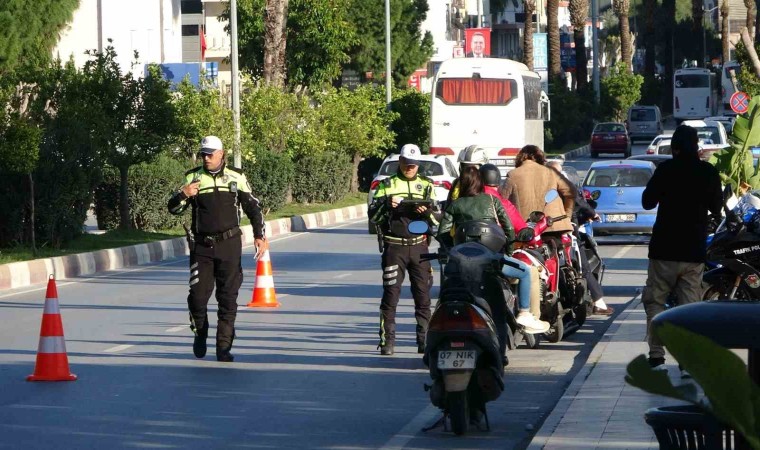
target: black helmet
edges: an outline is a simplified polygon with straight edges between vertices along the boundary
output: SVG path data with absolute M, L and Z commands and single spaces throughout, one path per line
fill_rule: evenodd
M 484 165 L 480 168 L 480 172 L 484 185 L 489 186 L 499 186 L 501 183 L 501 178 L 499 170 L 495 165 L 489 163 Z

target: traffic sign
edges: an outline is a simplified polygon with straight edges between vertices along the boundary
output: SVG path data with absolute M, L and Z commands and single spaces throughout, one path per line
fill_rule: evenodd
M 748 110 L 750 98 L 748 94 L 744 92 L 738 91 L 731 96 L 730 101 L 730 106 L 733 111 L 738 114 L 745 114 Z

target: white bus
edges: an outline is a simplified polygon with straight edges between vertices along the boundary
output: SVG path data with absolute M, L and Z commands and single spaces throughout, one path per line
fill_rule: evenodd
M 701 119 L 718 114 L 721 99 L 715 73 L 705 68 L 683 68 L 675 71 L 673 83 L 673 117 L 679 123 L 684 120 L 695 119 Z
M 549 117 L 549 98 L 542 90 L 539 74 L 531 71 L 523 64 L 512 60 L 496 58 L 454 58 L 442 63 L 434 80 L 431 106 L 430 153 L 446 155 L 455 161 L 460 151 L 469 145 L 476 144 L 485 149 L 492 163 L 498 166 L 503 176 L 513 168 L 516 154 L 525 144 L 533 144 L 543 148 L 544 123 Z
M 730 103 L 730 98 L 736 91 L 732 81 L 730 71 L 734 71 L 736 78 L 740 74 L 741 67 L 737 61 L 729 61 L 723 65 L 721 76 L 722 100 L 722 114 L 734 116 L 736 115 L 731 108 Z

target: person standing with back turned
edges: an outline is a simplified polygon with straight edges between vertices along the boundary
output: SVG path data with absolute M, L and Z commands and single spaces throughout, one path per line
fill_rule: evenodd
M 665 310 L 666 300 L 670 292 L 675 292 L 679 304 L 692 303 L 702 299 L 702 278 L 706 254 L 705 242 L 708 231 L 708 212 L 720 216 L 722 201 L 720 177 L 714 166 L 699 159 L 697 130 L 683 124 L 675 130 L 671 142 L 673 159 L 665 161 L 658 166 L 642 194 L 642 207 L 647 210 L 659 207 L 649 246 L 649 261 L 646 285 L 642 297 L 647 318 L 650 366 L 657 370 L 665 370 L 665 352 L 660 340 L 652 334 L 651 321 L 659 313 Z M 682 377 L 688 377 L 687 373 L 682 372 Z

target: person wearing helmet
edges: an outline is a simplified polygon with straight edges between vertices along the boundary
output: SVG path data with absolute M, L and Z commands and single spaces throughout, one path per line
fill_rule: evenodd
M 479 170 L 473 164 L 464 169 L 461 175 L 461 184 L 460 197 L 447 206 L 441 222 L 437 237 L 441 244 L 450 247 L 453 243 L 450 230 L 469 221 L 482 220 L 496 221 L 501 227 L 507 239 L 507 244 L 505 250 L 503 272 L 506 276 L 519 279 L 519 313 L 517 319 L 517 323 L 525 327 L 525 332 L 533 334 L 549 331 L 550 323 L 538 320 L 530 311 L 530 296 L 532 273 L 527 265 L 520 261 L 510 257 L 511 251 L 511 245 L 514 241 L 515 235 L 514 229 L 500 201 L 496 198 L 484 192 L 482 179 Z M 491 300 L 494 318 L 500 337 L 500 345 L 505 349 L 506 326 L 505 304 L 497 304 Z
M 419 353 L 424 353 L 425 338 L 431 314 L 429 292 L 432 285 L 432 268 L 429 261 L 420 261 L 421 255 L 428 252 L 428 237 L 411 234 L 407 229 L 409 222 L 417 220 L 425 220 L 436 226 L 440 218 L 436 203 L 433 180 L 418 174 L 421 152 L 418 146 L 413 144 L 407 144 L 401 147 L 398 172 L 380 183 L 368 211 L 368 215 L 377 226 L 382 239 L 383 294 L 380 307 L 380 342 L 378 346 L 382 355 L 393 355 L 395 340 L 395 317 L 405 270 L 408 271 L 415 305 L 415 317 L 417 322 L 416 337 Z M 431 200 L 433 204 L 429 206 L 404 207 L 403 203 L 408 200 Z
M 460 178 L 459 176 L 452 185 L 447 198 L 447 204 L 457 199 L 459 195 L 459 187 L 461 176 L 466 167 L 473 166 L 479 169 L 483 165 L 488 163 L 488 158 L 485 150 L 477 145 L 473 144 L 465 148 L 459 153 L 458 158 Z
M 516 207 L 508 200 L 502 197 L 498 192 L 498 188 L 501 184 L 501 175 L 499 170 L 494 164 L 485 164 L 479 169 L 484 186 L 484 192 L 500 200 L 513 226 L 516 233 L 527 227 L 527 223 L 520 215 Z M 541 295 L 539 279 L 540 275 L 537 267 L 532 264 L 529 268 L 531 272 L 530 287 L 530 312 L 536 317 L 540 317 L 541 299 Z

